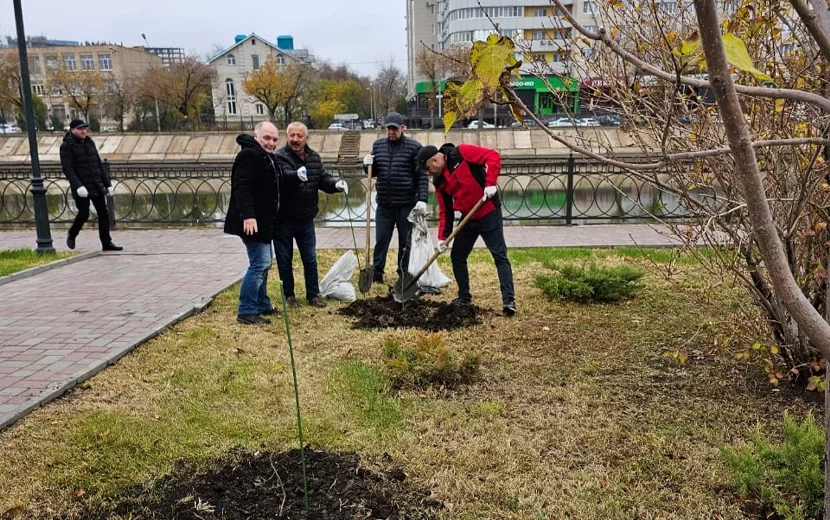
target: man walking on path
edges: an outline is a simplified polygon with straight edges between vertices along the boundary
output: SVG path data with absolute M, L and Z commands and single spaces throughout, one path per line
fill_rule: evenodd
M 388 136 L 374 142 L 371 154 L 366 155 L 363 162 L 365 170 L 373 164 L 372 176 L 376 181 L 376 241 L 373 260 L 374 272 L 374 282 L 382 284 L 387 254 L 393 232 L 397 227 L 398 241 L 397 273 L 400 277 L 407 269 L 409 260 L 410 224 L 406 218 L 414 208 L 426 215 L 427 210 L 428 190 L 428 181 L 426 173 L 418 164 L 417 155 L 422 146 L 418 141 L 403 135 L 405 128 L 402 117 L 398 112 L 391 112 L 385 117 L 384 125 Z
M 89 206 L 92 201 L 98 216 L 98 225 L 99 237 L 103 251 L 119 251 L 124 248 L 113 243 L 110 235 L 108 210 L 106 204 L 105 196 L 113 193 L 109 176 L 103 165 L 94 142 L 88 135 L 88 125 L 79 118 L 70 122 L 70 129 L 65 136 L 60 147 L 60 156 L 62 171 L 69 181 L 73 197 L 78 211 L 73 223 L 68 232 L 66 242 L 68 249 L 75 249 L 77 236 L 89 218 Z
M 344 192 L 348 195 L 348 187 L 346 182 L 329 174 L 324 167 L 320 155 L 307 145 L 308 135 L 307 127 L 302 122 L 293 122 L 287 126 L 287 145 L 276 151 L 275 159 L 282 176 L 281 202 L 274 245 L 279 274 L 282 281 L 287 304 L 295 309 L 299 304 L 296 299 L 292 266 L 293 256 L 293 245 L 295 240 L 302 260 L 307 301 L 314 307 L 322 308 L 326 306 L 325 302 L 320 298 L 316 249 L 316 236 L 314 220 L 318 212 L 318 189 L 328 193 Z
M 279 130 L 270 122 L 261 122 L 256 125 L 253 137 L 243 134 L 236 137 L 241 150 L 234 159 L 231 178 L 231 196 L 224 226 L 224 233 L 240 236 L 245 245 L 250 263 L 241 285 L 237 320 L 244 324 L 265 324 L 271 321 L 261 316 L 277 314 L 267 294 L 267 276 L 272 263 L 271 243 L 275 235 L 277 214 L 280 206 L 280 180 L 279 173 L 271 154 L 276 150 Z
M 451 260 L 454 274 L 458 288 L 458 297 L 454 303 L 468 304 L 472 301 L 467 260 L 478 237 L 482 237 L 494 260 L 498 274 L 504 314 L 512 317 L 516 312 L 512 268 L 507 255 L 507 248 L 504 237 L 500 200 L 498 196 L 497 181 L 501 166 L 499 153 L 492 149 L 466 144 L 459 145 L 445 144 L 439 149 L 431 145 L 422 148 L 419 154 L 419 161 L 433 178 L 439 209 L 438 249 L 443 252 L 447 247 L 444 241 L 452 232 L 454 211 L 458 210 L 464 216 L 482 199 L 487 200 L 457 234 L 452 245 Z

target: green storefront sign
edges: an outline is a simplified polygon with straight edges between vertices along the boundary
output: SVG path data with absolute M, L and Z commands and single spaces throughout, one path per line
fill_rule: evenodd
M 579 107 L 579 82 L 573 78 L 565 78 L 550 75 L 546 79 L 553 91 L 549 88 L 545 81 L 535 76 L 525 76 L 518 80 L 514 80 L 511 85 L 523 101 L 538 114 L 550 114 L 558 112 L 577 112 Z M 436 91 L 436 87 L 439 92 L 443 91 L 447 82 L 442 80 L 437 85 L 431 82 L 417 82 L 416 87 L 417 94 L 425 94 Z

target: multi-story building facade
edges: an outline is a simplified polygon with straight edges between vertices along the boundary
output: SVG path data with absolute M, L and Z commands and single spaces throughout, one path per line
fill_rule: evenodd
M 307 49 L 294 49 L 292 36 L 279 36 L 275 44 L 253 33 L 249 35 L 237 35 L 233 45 L 226 49 L 217 53 L 207 62 L 216 72 L 216 80 L 212 87 L 215 118 L 228 120 L 235 119 L 262 119 L 269 113 L 264 105 L 244 92 L 242 84 L 254 70 L 258 70 L 270 55 L 278 65 L 287 65 L 293 63 L 314 63 L 315 57 L 309 53 Z
M 573 59 L 578 59 L 574 42 L 574 30 L 567 21 L 555 15 L 554 8 L 548 0 L 481 0 L 481 7 L 476 0 L 406 0 L 407 9 L 408 90 L 411 99 L 425 91 L 424 78 L 418 72 L 416 63 L 419 50 L 424 46 L 439 52 L 455 44 L 483 40 L 496 32 L 492 23 L 498 24 L 498 32 L 513 39 L 521 51 L 523 62 L 522 71 L 526 77 L 515 86 L 537 112 L 546 113 L 575 109 L 578 105 L 573 82 L 566 80 L 574 75 Z M 591 27 L 595 26 L 596 0 L 565 0 L 565 4 L 578 21 Z M 551 85 L 568 95 L 552 96 L 547 86 L 532 78 L 531 74 L 547 76 Z
M 49 118 L 56 118 L 68 125 L 70 120 L 81 116 L 77 108 L 72 106 L 64 92 L 58 86 L 50 84 L 52 73 L 62 70 L 70 73 L 74 71 L 94 71 L 100 73 L 106 91 L 100 93 L 100 99 L 95 99 L 93 112 L 104 128 L 115 123 L 112 116 L 105 111 L 104 96 L 114 83 L 125 84 L 153 67 L 162 66 L 161 58 L 148 53 L 141 47 L 126 47 L 112 44 L 100 45 L 89 45 L 33 45 L 28 48 L 30 78 L 33 94 L 42 98 L 47 107 Z M 0 55 L 11 53 L 17 55 L 18 51 L 16 47 L 0 48 Z

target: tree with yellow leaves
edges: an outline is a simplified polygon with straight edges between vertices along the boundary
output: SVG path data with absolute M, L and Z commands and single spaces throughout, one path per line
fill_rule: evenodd
M 66 102 L 81 113 L 84 120 L 88 120 L 90 111 L 94 105 L 103 103 L 104 94 L 104 79 L 101 72 L 94 70 L 68 70 L 62 66 L 49 74 L 47 80 L 48 86 L 58 89 Z
M 255 70 L 242 83 L 242 87 L 245 92 L 265 106 L 271 121 L 277 122 L 277 112 L 281 107 L 283 119 L 280 123 L 287 124 L 292 120 L 297 105 L 301 100 L 306 90 L 313 71 L 307 64 L 295 64 L 281 65 L 277 64 L 273 56 L 269 55 L 259 69 Z

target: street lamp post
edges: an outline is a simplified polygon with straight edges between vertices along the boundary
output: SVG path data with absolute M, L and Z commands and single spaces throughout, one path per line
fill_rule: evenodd
M 370 83 L 369 87 L 367 87 L 367 91 L 369 91 L 370 99 L 370 105 L 371 115 L 373 122 L 373 124 L 376 120 L 375 113 L 374 101 L 374 97 L 372 88 L 372 84 Z
M 155 103 L 155 111 L 157 122 L 157 130 L 160 134 L 161 128 L 159 110 L 158 99 L 154 97 Z M 141 35 L 146 44 L 148 49 L 150 47 L 146 37 L 144 33 L 141 34 Z
M 37 238 L 37 245 L 36 252 L 40 254 L 55 253 L 50 230 L 48 210 L 46 200 L 46 191 L 40 169 L 35 122 L 32 99 L 32 92 L 28 64 L 28 58 L 22 12 L 21 0 L 13 0 L 17 33 L 22 85 L 22 99 L 27 128 L 30 149 L 32 173 L 31 180 L 31 189 L 33 196 Z

